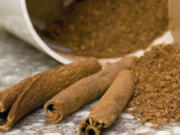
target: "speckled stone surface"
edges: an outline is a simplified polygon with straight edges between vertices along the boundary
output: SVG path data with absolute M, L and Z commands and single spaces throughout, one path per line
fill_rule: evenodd
M 26 77 L 56 66 L 60 64 L 53 60 L 51 58 L 37 50 L 29 46 L 25 43 L 8 34 L 1 34 L 0 37 L 0 89 L 2 90 L 18 82 Z M 0 132 L 0 135 L 76 135 L 77 128 L 80 121 L 84 119 L 89 113 L 89 105 L 86 106 L 79 111 L 69 117 L 59 124 L 55 125 L 47 124 L 44 120 L 44 113 L 42 107 L 27 116 L 19 122 L 16 125 L 11 131 L 4 133 Z M 134 120 L 134 117 L 128 114 L 124 113 L 121 116 L 111 128 L 105 131 L 104 130 L 104 135 L 180 135 L 180 122 L 176 123 L 171 123 L 162 127 L 158 130 L 149 127 L 153 126 L 148 123 L 143 125 L 137 121 L 139 120 Z M 167 39 L 167 37 L 164 38 Z

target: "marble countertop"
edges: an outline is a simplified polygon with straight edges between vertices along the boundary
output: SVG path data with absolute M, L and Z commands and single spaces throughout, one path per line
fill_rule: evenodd
M 44 54 L 20 40 L 9 34 L 0 32 L 0 89 L 2 90 L 13 85 L 26 77 L 30 76 L 37 73 L 54 67 L 61 64 L 48 57 L 46 54 Z M 87 117 L 89 113 L 88 109 L 90 105 L 87 105 L 76 113 L 70 116 L 59 124 L 53 125 L 46 123 L 44 119 L 44 113 L 42 107 L 27 116 L 19 122 L 16 125 L 11 131 L 4 133 L 0 132 L 0 135 L 76 135 L 78 125 L 83 119 Z M 171 123 L 164 126 L 157 130 L 149 127 L 153 126 L 149 123 L 142 125 L 138 120 L 134 120 L 134 117 L 128 114 L 124 113 L 121 116 L 111 128 L 105 131 L 104 130 L 104 135 L 180 135 L 180 122 L 176 123 Z

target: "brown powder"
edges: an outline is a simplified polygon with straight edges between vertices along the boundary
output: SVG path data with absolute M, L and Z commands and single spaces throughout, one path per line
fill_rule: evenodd
M 65 50 L 61 47 L 69 48 L 70 50 L 65 49 L 66 51 L 75 55 L 82 56 L 93 56 L 101 58 L 110 57 L 118 57 L 135 51 L 139 49 L 144 49 L 149 46 L 152 41 L 163 33 L 167 29 L 168 25 L 168 21 L 167 0 L 77 0 L 75 2 L 63 10 L 64 11 L 59 10 L 59 12 L 63 12 L 61 17 L 48 25 L 47 26 L 44 31 L 40 31 L 42 35 L 54 44 L 59 45 L 59 49 Z
M 147 52 L 145 55 L 140 58 L 135 59 L 134 63 L 132 65 L 132 72 L 134 76 L 135 80 L 135 91 L 132 99 L 128 105 L 133 108 L 130 113 L 137 117 L 141 119 L 141 122 L 149 122 L 160 125 L 170 122 L 180 121 L 180 46 L 172 45 L 161 45 L 156 47 L 153 47 L 151 51 Z

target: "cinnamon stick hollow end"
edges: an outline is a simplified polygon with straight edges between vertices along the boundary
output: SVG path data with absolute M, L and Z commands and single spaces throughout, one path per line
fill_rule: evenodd
M 103 129 L 110 127 L 120 115 L 123 110 L 128 102 L 133 93 L 134 87 L 134 80 L 130 70 L 122 70 L 124 71 L 120 72 L 107 91 L 97 104 L 92 110 L 87 119 L 86 120 L 81 122 L 79 127 L 78 134 L 81 135 L 99 135 L 101 134 Z
M 83 120 L 80 125 L 79 127 L 78 134 L 79 135 L 100 135 L 103 129 L 104 124 L 102 123 L 100 123 L 96 120 L 92 118 L 88 118 L 84 120 Z
M 64 112 L 63 114 L 63 109 L 61 105 L 62 104 L 59 104 L 53 101 L 51 101 L 47 103 L 44 105 L 45 113 L 46 111 L 46 116 L 45 117 L 47 121 L 48 119 L 48 122 L 52 124 L 56 124 L 63 119 L 64 115 L 63 117 Z

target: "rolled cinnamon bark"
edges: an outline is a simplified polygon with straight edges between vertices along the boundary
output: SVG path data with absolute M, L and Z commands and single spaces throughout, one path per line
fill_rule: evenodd
M 52 124 L 58 123 L 72 113 L 76 111 L 83 106 L 91 102 L 104 94 L 107 89 L 111 84 L 117 75 L 120 71 L 130 67 L 131 63 L 134 58 L 135 57 L 129 57 L 110 65 L 101 71 L 97 73 L 82 79 L 60 92 L 47 102 L 44 106 L 45 113 L 45 118 L 48 123 L 54 123 Z
M 96 59 L 92 58 L 89 59 L 77 62 L 67 65 L 55 68 L 38 74 L 34 76 L 28 78 L 15 85 L 10 88 L 7 89 L 0 93 L 1 98 L 0 99 L 0 131 L 6 131 L 13 127 L 14 124 L 25 115 L 38 107 L 43 104 L 49 99 L 63 89 L 72 84 L 80 79 L 89 75 L 95 73 L 101 69 L 101 66 Z
M 100 100 L 98 104 L 93 109 L 88 117 L 88 118 L 81 122 L 79 127 L 78 134 L 79 135 L 99 135 L 101 134 L 103 129 L 106 128 L 110 127 L 113 123 L 120 115 L 120 114 L 128 102 L 133 93 L 134 82 L 133 77 L 131 74 L 130 70 L 125 70 L 121 72 L 120 72 L 117 77 L 114 81 L 110 87 L 104 95 Z

